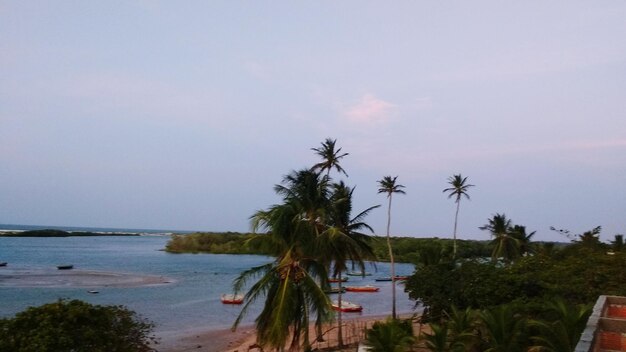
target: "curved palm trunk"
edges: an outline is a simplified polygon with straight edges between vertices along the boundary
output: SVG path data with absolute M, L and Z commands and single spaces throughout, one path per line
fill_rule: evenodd
M 391 209 L 392 196 L 389 194 L 388 212 L 387 233 L 387 241 L 390 259 L 391 270 L 392 286 L 392 319 L 396 320 L 396 280 L 394 259 L 391 245 L 390 236 Z
M 457 200 L 457 205 L 456 209 L 454 226 L 453 237 L 453 259 L 456 259 L 457 247 L 457 240 L 456 242 L 457 236 L 457 223 L 459 210 L 460 204 L 460 199 Z

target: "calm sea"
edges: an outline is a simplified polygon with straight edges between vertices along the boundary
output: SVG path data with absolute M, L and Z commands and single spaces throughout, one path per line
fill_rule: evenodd
M 85 288 L 0 288 L 0 317 L 8 317 L 30 306 L 35 306 L 54 301 L 60 298 L 79 299 L 95 304 L 124 305 L 156 323 L 156 332 L 170 332 L 201 328 L 221 328 L 230 326 L 240 311 L 240 307 L 220 304 L 220 295 L 231 291 L 232 281 L 241 271 L 272 261 L 269 257 L 248 255 L 170 254 L 163 251 L 169 236 L 150 236 L 128 237 L 103 236 L 99 237 L 34 238 L 16 238 L 0 237 L 0 262 L 8 261 L 9 267 L 0 270 L 21 269 L 47 269 L 63 263 L 75 264 L 75 269 L 108 271 L 165 276 L 174 279 L 177 283 L 161 286 L 130 288 L 99 288 L 100 294 L 89 294 Z M 389 264 L 379 263 L 369 269 L 375 274 L 367 277 L 350 277 L 350 283 L 357 285 L 372 284 L 382 288 L 379 293 L 348 293 L 344 295 L 345 299 L 363 304 L 364 308 L 363 315 L 389 314 L 391 307 L 391 282 L 374 282 L 375 277 L 389 275 Z M 414 304 L 403 291 L 403 286 L 398 286 L 398 312 L 409 312 L 413 310 Z M 399 275 L 410 274 L 413 270 L 413 265 L 399 264 L 396 270 Z M 258 306 L 251 310 L 245 322 L 252 322 L 260 310 Z

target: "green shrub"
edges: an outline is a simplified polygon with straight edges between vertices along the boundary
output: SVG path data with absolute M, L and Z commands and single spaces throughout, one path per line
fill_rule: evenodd
M 155 351 L 150 347 L 150 343 L 156 343 L 155 338 L 150 334 L 154 324 L 137 317 L 135 313 L 121 306 L 106 306 L 94 305 L 78 300 L 60 300 L 56 302 L 29 308 L 12 318 L 0 320 L 0 352 L 132 352 Z

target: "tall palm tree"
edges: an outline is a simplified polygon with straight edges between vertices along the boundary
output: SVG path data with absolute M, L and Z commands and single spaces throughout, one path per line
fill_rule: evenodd
M 490 244 L 493 246 L 492 255 L 492 260 L 496 260 L 502 256 L 507 263 L 511 261 L 519 256 L 519 241 L 514 237 L 510 235 L 512 225 L 512 221 L 506 218 L 506 215 L 497 213 L 490 219 L 488 219 L 488 223 L 480 227 L 481 230 L 488 230 L 491 234 L 493 239 Z
M 320 252 L 325 253 L 328 267 L 332 265 L 331 275 L 338 278 L 338 305 L 342 305 L 342 273 L 348 269 L 348 263 L 359 266 L 361 272 L 365 272 L 365 260 L 375 260 L 375 255 L 369 243 L 370 237 L 362 233 L 362 229 L 373 233 L 373 229 L 362 220 L 374 209 L 380 207 L 380 205 L 373 206 L 368 208 L 352 218 L 352 196 L 354 189 L 347 186 L 342 181 L 332 186 L 333 190 L 331 197 L 331 203 L 329 215 L 329 228 L 320 237 Z M 343 346 L 342 321 L 342 312 L 338 311 L 338 345 Z
M 457 247 L 456 239 L 457 231 L 457 226 L 458 216 L 461 198 L 464 196 L 469 200 L 470 198 L 467 192 L 470 187 L 475 187 L 471 184 L 466 184 L 467 178 L 468 177 L 464 177 L 460 174 L 456 174 L 448 178 L 448 182 L 451 186 L 451 187 L 444 189 L 443 192 L 448 192 L 448 198 L 455 197 L 456 209 L 454 225 L 453 238 L 453 259 L 456 259 Z
M 344 169 L 340 166 L 339 161 L 350 153 L 345 153 L 341 154 L 341 147 L 335 150 L 336 146 L 336 139 L 327 138 L 322 144 L 320 148 L 311 148 L 311 150 L 315 151 L 317 155 L 321 157 L 322 161 L 316 164 L 312 168 L 313 171 L 318 170 L 322 173 L 325 169 L 327 177 L 331 169 L 335 169 L 339 172 L 344 174 L 348 176 Z
M 405 186 L 399 184 L 395 184 L 398 176 L 393 177 L 389 176 L 385 176 L 380 180 L 378 182 L 379 186 L 378 193 L 386 193 L 388 200 L 388 209 L 387 230 L 386 234 L 390 260 L 392 283 L 392 318 L 397 319 L 396 310 L 396 288 L 395 267 L 393 253 L 391 245 L 390 236 L 391 212 L 392 195 L 395 193 L 402 194 L 407 194 L 404 190 Z
M 275 191 L 283 197 L 283 203 L 272 206 L 267 210 L 258 211 L 251 217 L 253 230 L 268 229 L 268 234 L 255 236 L 251 241 L 259 241 L 268 243 L 276 258 L 274 262 L 245 271 L 236 279 L 234 288 L 237 293 L 253 278 L 260 278 L 246 293 L 244 306 L 234 325 L 238 325 L 252 303 L 265 296 L 265 305 L 256 320 L 257 340 L 260 345 L 275 348 L 283 348 L 291 336 L 290 350 L 299 350 L 301 343 L 305 349 L 309 347 L 309 322 L 312 316 L 317 316 L 315 324 L 319 326 L 333 317 L 330 302 L 318 283 L 327 285 L 328 271 L 326 266 L 320 259 L 318 247 L 319 237 L 326 229 L 327 216 L 330 192 L 327 179 L 310 170 L 301 170 L 285 176 L 281 185 L 275 186 Z

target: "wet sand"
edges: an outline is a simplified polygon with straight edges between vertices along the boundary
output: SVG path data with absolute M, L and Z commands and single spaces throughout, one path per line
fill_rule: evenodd
M 67 287 L 92 288 L 113 287 L 120 288 L 159 285 L 163 285 L 175 282 L 173 279 L 161 276 L 147 275 L 141 275 L 125 273 L 73 269 L 69 270 L 47 269 L 15 269 L 3 268 L 0 271 L 0 287 L 48 287 L 52 288 Z

